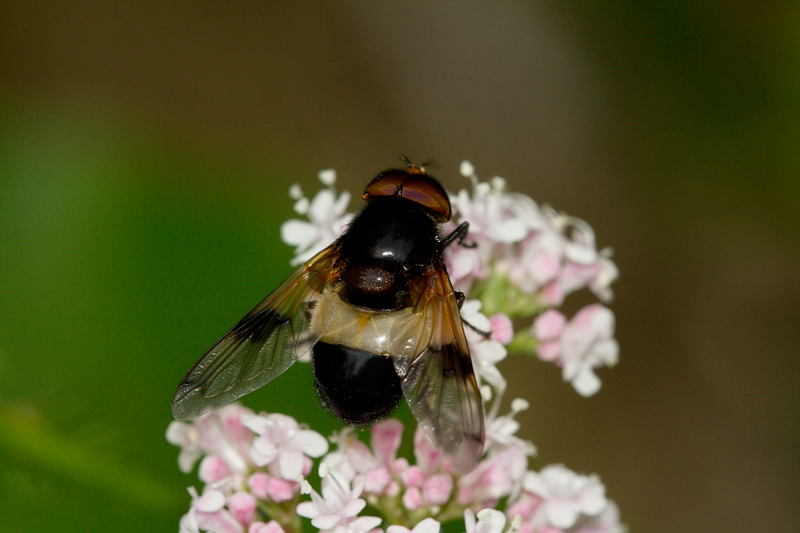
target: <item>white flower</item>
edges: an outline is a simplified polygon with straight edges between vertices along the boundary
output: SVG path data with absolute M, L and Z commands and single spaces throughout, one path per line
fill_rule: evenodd
M 216 455 L 223 459 L 230 469 L 237 472 L 244 472 L 248 467 L 249 462 L 245 457 L 245 451 L 249 444 L 253 434 L 241 425 L 240 416 L 244 414 L 253 414 L 250 410 L 235 403 L 226 406 L 214 412 L 205 415 L 190 423 L 172 421 L 168 427 L 166 435 L 167 441 L 174 445 L 182 447 L 178 460 L 181 471 L 187 473 L 191 471 L 196 461 L 203 455 Z
M 538 473 L 530 471 L 526 475 L 523 482 L 525 490 L 539 496 L 543 500 L 537 512 L 544 513 L 548 523 L 556 527 L 566 529 L 575 525 L 580 515 L 595 516 L 604 511 L 608 504 L 605 494 L 605 487 L 596 476 L 584 476 L 580 475 L 562 465 L 549 465 Z
M 320 172 L 319 179 L 328 187 L 319 191 L 312 201 L 303 196 L 299 186 L 293 186 L 290 190 L 290 196 L 296 199 L 295 210 L 299 214 L 307 216 L 309 221 L 294 219 L 284 222 L 281 227 L 281 237 L 284 242 L 295 247 L 295 257 L 291 262 L 292 266 L 302 264 L 337 239 L 352 216 L 344 214 L 350 200 L 350 193 L 346 190 L 337 197 L 333 186 L 335 182 L 335 172 L 329 170 Z
M 619 271 L 616 265 L 610 258 L 612 252 L 611 248 L 607 247 L 600 250 L 600 255 L 596 264 L 597 272 L 593 279 L 589 283 L 589 287 L 597 296 L 602 302 L 610 302 L 613 298 L 613 292 L 610 285 L 616 280 L 619 275 Z
M 286 533 L 284 529 L 274 520 L 269 521 L 271 522 L 266 523 L 257 521 L 250 525 L 248 529 L 248 533 Z
M 199 526 L 197 520 L 196 514 L 194 508 L 190 508 L 190 509 L 186 514 L 182 516 L 179 522 L 179 533 L 199 533 Z
M 553 228 L 549 223 L 543 223 L 537 231 L 531 233 L 521 242 L 516 250 L 508 250 L 511 255 L 505 262 L 511 280 L 523 293 L 532 294 L 538 291 L 546 284 L 556 279 L 562 267 L 562 260 L 565 243 L 564 236 Z M 542 215 L 541 220 L 547 220 Z
M 364 490 L 369 494 L 382 494 L 393 483 L 392 474 L 407 466 L 407 460 L 397 460 L 397 451 L 401 443 L 404 426 L 398 419 L 388 419 L 373 424 L 371 430 L 371 448 L 353 436 L 353 427 L 347 427 L 330 439 L 338 448 L 324 457 L 323 462 L 350 482 L 358 475 L 364 476 Z
M 591 517 L 587 519 L 574 528 L 574 533 L 624 533 L 628 530 L 624 525 L 620 523 L 620 516 L 618 507 L 614 501 L 608 501 L 608 505 L 602 513 L 595 517 Z
M 197 429 L 193 424 L 189 424 L 177 421 L 172 421 L 167 428 L 166 439 L 170 444 L 181 447 L 178 458 L 179 469 L 184 473 L 189 473 L 193 468 L 197 460 L 202 456 L 202 452 L 199 446 L 199 433 Z
M 187 514 L 180 521 L 180 531 L 193 533 L 200 530 L 204 530 L 222 533 L 243 533 L 244 528 L 228 511 L 225 507 L 226 498 L 222 491 L 206 486 L 201 497 L 193 487 L 189 487 L 189 491 L 192 497 L 192 506 Z
M 552 225 L 564 238 L 563 257 L 563 263 L 559 273 L 557 283 L 562 296 L 588 286 L 602 301 L 609 301 L 614 297 L 610 285 L 618 277 L 618 269 L 610 258 L 612 251 L 610 247 L 597 252 L 594 232 L 589 224 L 581 219 L 557 212 L 551 208 L 545 207 L 542 212 L 550 221 Z
M 466 533 L 502 533 L 507 521 L 506 516 L 500 511 L 493 509 L 483 509 L 475 515 L 471 509 L 466 509 L 464 512 L 465 525 Z
M 619 347 L 617 341 L 613 338 L 614 330 L 614 315 L 609 309 L 599 304 L 592 304 L 580 310 L 565 327 L 561 340 L 561 355 L 563 362 L 563 377 L 565 381 L 571 382 L 576 390 L 583 396 L 589 396 L 597 392 L 600 387 L 600 381 L 594 373 L 593 369 L 602 366 L 614 366 L 618 359 Z
M 438 521 L 432 518 L 426 518 L 418 523 L 412 530 L 406 527 L 397 525 L 391 525 L 386 529 L 386 533 L 440 533 L 441 525 Z
M 505 180 L 498 178 L 493 179 L 491 183 L 481 182 L 473 175 L 471 178 L 473 182 L 472 194 L 463 189 L 456 195 L 451 197 L 451 201 L 461 220 L 470 222 L 470 235 L 480 240 L 484 238 L 491 242 L 502 243 L 508 243 L 519 242 L 526 235 L 531 221 L 528 217 L 535 211 L 535 205 L 530 198 L 505 193 Z
M 534 455 L 536 451 L 532 443 L 523 440 L 515 436 L 520 427 L 520 423 L 515 419 L 515 415 L 529 408 L 529 402 L 521 398 L 514 399 L 511 403 L 511 411 L 507 415 L 497 416 L 498 408 L 503 397 L 499 395 L 486 418 L 486 446 L 489 451 L 497 451 L 509 446 L 518 446 L 527 452 L 529 456 Z
M 380 467 L 381 463 L 379 459 L 375 457 L 369 447 L 353 435 L 353 428 L 348 426 L 337 433 L 329 440 L 336 445 L 336 450 L 329 453 L 324 457 L 323 461 L 331 470 L 335 470 L 339 476 L 351 482 L 359 474 L 365 474 L 372 469 Z M 374 431 L 376 426 L 372 426 Z
M 465 333 L 470 349 L 470 353 L 476 375 L 482 380 L 487 382 L 500 392 L 506 389 L 506 381 L 496 367 L 497 363 L 503 360 L 507 355 L 507 350 L 500 342 L 487 338 L 477 331 L 490 333 L 490 320 L 480 312 L 482 304 L 480 300 L 468 300 L 463 303 L 460 313 L 462 318 L 466 324 Z
M 458 485 L 458 504 L 468 506 L 491 504 L 501 498 L 508 496 L 514 498 L 521 491 L 524 475 L 527 470 L 529 447 L 513 443 L 491 453 L 472 471 L 460 478 Z
M 338 532 L 358 533 L 371 530 L 380 524 L 381 519 L 377 517 L 356 517 L 361 510 L 366 506 L 366 502 L 359 497 L 363 489 L 363 478 L 351 489 L 348 481 L 334 472 L 325 472 L 322 481 L 322 495 L 310 490 L 312 501 L 301 502 L 297 507 L 297 514 L 311 519 L 312 526 L 324 531 L 336 530 Z
M 611 310 L 600 304 L 592 304 L 583 308 L 568 322 L 561 313 L 553 309 L 547 311 L 535 319 L 531 333 L 541 341 L 538 348 L 539 356 L 542 360 L 558 362 L 562 367 L 562 376 L 564 380 L 570 382 L 578 393 L 584 396 L 591 396 L 600 389 L 600 381 L 593 369 L 598 367 L 615 365 L 618 359 L 619 347 L 614 337 L 614 316 Z
M 506 269 L 503 258 L 513 250 L 512 244 L 521 242 L 532 230 L 542 225 L 541 216 L 534 201 L 527 196 L 507 193 L 505 189 L 505 179 L 496 176 L 489 182 L 479 182 L 474 173 L 474 168 L 467 160 L 461 164 L 461 173 L 472 180 L 472 192 L 463 189 L 450 197 L 456 217 L 447 229 L 454 229 L 456 222 L 469 222 L 469 232 L 466 241 L 475 245 L 474 247 L 454 246 L 449 247 L 445 255 L 445 262 L 454 284 L 461 291 L 468 292 L 475 281 L 484 279 L 491 274 L 492 268 Z
M 493 245 L 487 241 L 479 241 L 468 234 L 468 242 L 476 245 L 469 247 L 458 245 L 453 245 L 448 247 L 445 252 L 445 263 L 448 273 L 455 288 L 465 293 L 469 292 L 473 283 L 478 280 L 485 279 L 490 273 L 490 262 Z M 456 226 L 448 226 L 448 230 L 453 230 Z
M 224 494 L 222 491 L 212 488 L 206 487 L 201 497 L 193 487 L 190 487 L 189 491 L 193 499 L 193 506 L 197 512 L 198 511 L 206 513 L 210 513 L 218 511 L 224 507 L 226 499 Z
M 242 415 L 242 423 L 259 436 L 253 443 L 251 453 L 254 463 L 259 466 L 270 464 L 276 464 L 278 475 L 284 479 L 294 480 L 301 476 L 303 469 L 303 454 L 312 457 L 320 457 L 328 451 L 328 444 L 324 437 L 315 431 L 301 428 L 294 418 L 281 414 Z

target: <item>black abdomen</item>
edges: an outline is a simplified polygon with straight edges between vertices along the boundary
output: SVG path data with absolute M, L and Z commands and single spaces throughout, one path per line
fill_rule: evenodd
M 313 366 L 317 391 L 324 405 L 345 422 L 352 424 L 367 424 L 375 420 L 388 415 L 397 405 L 402 395 L 402 389 L 391 358 L 324 342 L 318 342 L 313 349 Z

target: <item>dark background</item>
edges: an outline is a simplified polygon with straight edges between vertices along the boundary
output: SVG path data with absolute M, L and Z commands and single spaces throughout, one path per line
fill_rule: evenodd
M 0 2 L 0 529 L 7 531 L 174 531 L 190 500 L 184 489 L 197 479 L 177 471 L 176 450 L 164 440 L 172 391 L 189 364 L 289 272 L 290 249 L 279 241 L 279 223 L 293 215 L 286 190 L 296 180 L 313 193 L 319 169 L 337 168 L 341 186 L 357 193 L 375 172 L 398 163 L 398 154 L 440 163 L 435 173 L 451 191 L 468 185 L 457 173 L 460 160 L 470 159 L 481 177 L 505 176 L 513 188 L 592 223 L 600 246 L 612 245 L 621 271 L 614 304 L 622 360 L 616 370 L 602 371 L 603 389 L 588 401 L 561 382 L 558 368 L 526 358 L 512 358 L 500 368 L 512 381 L 512 393 L 532 400 L 522 430 L 540 449 L 534 467 L 559 461 L 580 472 L 598 472 L 632 531 L 791 531 L 800 525 L 798 326 L 800 322 L 800 9 L 795 2 L 730 3 L 674 1 L 662 6 L 631 1 L 492 3 L 365 2 L 260 4 L 241 2 Z M 326 432 L 339 426 L 316 405 L 307 368 L 297 369 L 244 402 L 254 408 L 288 412 Z M 571 312 L 591 299 L 577 294 L 566 303 Z

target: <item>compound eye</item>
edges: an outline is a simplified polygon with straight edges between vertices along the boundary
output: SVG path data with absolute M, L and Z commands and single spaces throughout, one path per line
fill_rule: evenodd
M 421 205 L 445 221 L 451 219 L 451 205 L 447 193 L 438 181 L 429 176 L 421 174 L 408 176 L 402 185 L 402 197 L 415 202 Z
M 400 197 L 414 202 L 426 208 L 440 223 L 449 220 L 451 216 L 451 205 L 446 192 L 439 182 L 431 176 L 426 175 L 421 167 L 410 166 L 406 169 L 394 169 L 383 172 L 374 178 L 364 190 L 363 197 L 366 202 L 377 197 L 386 196 Z
M 394 171 L 387 171 L 380 174 L 373 179 L 366 187 L 363 194 L 363 198 L 366 202 L 373 198 L 383 196 L 395 196 L 399 194 L 404 182 L 408 177 L 408 173 L 400 170 Z

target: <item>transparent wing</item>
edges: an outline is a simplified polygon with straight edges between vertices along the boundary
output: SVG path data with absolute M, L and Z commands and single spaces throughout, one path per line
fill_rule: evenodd
M 483 453 L 484 435 L 483 407 L 453 288 L 443 266 L 431 271 L 412 318 L 399 322 L 393 327 L 392 338 L 396 345 L 395 369 L 400 377 L 403 393 L 420 426 L 424 429 L 435 445 L 449 456 L 457 469 L 463 472 L 472 471 Z
M 172 414 L 178 420 L 194 418 L 224 405 L 264 385 L 282 373 L 300 357 L 309 351 L 333 317 L 321 317 L 311 329 L 312 301 L 318 299 L 327 284 L 336 278 L 333 268 L 338 256 L 336 245 L 331 245 L 299 268 L 242 319 L 198 360 L 179 385 L 173 397 Z

